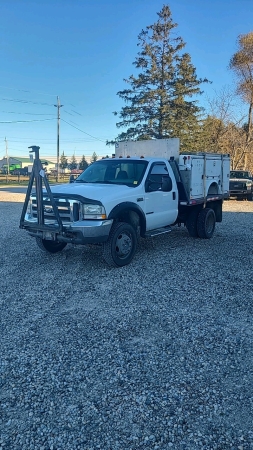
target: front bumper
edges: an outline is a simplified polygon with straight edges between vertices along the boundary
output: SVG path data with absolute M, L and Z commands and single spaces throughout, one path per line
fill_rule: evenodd
M 251 190 L 246 190 L 247 189 L 243 190 L 231 190 L 230 193 L 230 197 L 247 197 L 251 192 Z
M 38 237 L 43 239 L 82 245 L 93 243 L 101 243 L 107 241 L 111 228 L 113 220 L 88 220 L 73 222 L 65 224 L 63 223 L 63 227 L 60 232 L 58 224 L 47 221 L 42 225 L 38 224 L 36 219 L 29 218 L 27 214 L 22 228 L 26 229 L 31 236 Z

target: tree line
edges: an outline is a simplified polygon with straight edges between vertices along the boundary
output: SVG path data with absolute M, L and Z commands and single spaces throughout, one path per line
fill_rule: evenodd
M 202 85 L 212 82 L 206 78 L 201 79 L 197 77 L 196 69 L 192 63 L 190 54 L 185 51 L 186 44 L 181 37 L 176 35 L 175 30 L 178 25 L 174 23 L 169 5 L 164 5 L 162 9 L 158 14 L 158 20 L 153 24 L 146 27 L 138 36 L 138 43 L 139 51 L 133 63 L 135 70 L 125 81 L 128 87 L 116 94 L 123 100 L 124 105 L 120 111 L 114 113 L 119 120 L 116 124 L 117 128 L 123 129 L 114 140 L 107 141 L 107 145 L 114 144 L 119 141 L 170 138 L 176 137 L 180 138 L 180 151 L 230 153 L 232 169 L 241 168 L 253 169 L 253 133 L 252 118 L 253 96 L 253 32 L 237 36 L 237 50 L 228 63 L 228 67 L 235 76 L 235 89 L 224 88 L 212 99 L 208 99 L 208 107 L 204 108 L 199 103 L 199 97 L 203 94 Z M 246 107 L 246 114 L 238 114 L 238 108 L 233 106 L 238 96 Z
M 68 169 L 73 170 L 78 168 L 81 170 L 85 170 L 89 165 L 84 155 L 82 157 L 79 163 L 78 163 L 74 153 L 69 162 L 67 157 L 66 157 L 64 152 L 63 152 L 60 157 L 60 163 L 59 165 L 61 170 Z M 91 157 L 90 164 L 94 162 L 98 159 L 98 155 L 94 152 Z

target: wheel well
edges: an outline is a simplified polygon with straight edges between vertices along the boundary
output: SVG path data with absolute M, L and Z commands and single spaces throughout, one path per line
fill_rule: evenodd
M 218 194 L 218 187 L 217 183 L 212 183 L 209 187 L 207 195 L 213 195 Z
M 138 212 L 131 210 L 127 210 L 121 212 L 117 219 L 117 221 L 127 223 L 131 225 L 136 229 L 140 226 L 140 232 L 141 234 L 145 233 L 145 226 L 143 218 L 138 213 Z

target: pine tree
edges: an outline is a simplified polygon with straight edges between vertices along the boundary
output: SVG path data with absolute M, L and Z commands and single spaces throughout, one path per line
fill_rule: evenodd
M 70 170 L 76 169 L 77 167 L 77 161 L 74 154 L 73 155 L 70 162 L 68 166 Z
M 68 166 L 68 161 L 66 157 L 65 156 L 64 152 L 63 152 L 60 158 L 60 164 L 59 164 L 61 169 L 63 170 L 67 168 Z
M 79 164 L 79 169 L 81 170 L 85 170 L 88 166 L 88 164 L 86 160 L 84 155 L 83 155 L 81 160 Z
M 160 138 L 180 137 L 182 148 L 191 146 L 194 139 L 194 133 L 199 130 L 198 118 L 202 109 L 197 105 L 196 96 L 201 93 L 200 84 L 209 80 L 205 79 L 198 79 L 189 54 L 182 51 L 186 45 L 181 37 L 175 37 L 173 33 L 178 24 L 173 22 L 169 6 L 165 5 L 158 14 L 158 21 L 141 32 L 138 37 L 138 44 L 140 50 L 133 64 L 139 72 L 137 75 L 131 75 L 126 81 L 130 87 L 116 94 L 128 104 L 122 108 L 119 114 L 121 121 L 116 124 L 118 128 L 123 127 L 127 130 L 118 135 L 116 141 Z
M 91 163 L 95 162 L 96 160 L 97 162 L 98 156 L 96 153 L 97 152 L 93 152 L 93 153 L 91 157 Z

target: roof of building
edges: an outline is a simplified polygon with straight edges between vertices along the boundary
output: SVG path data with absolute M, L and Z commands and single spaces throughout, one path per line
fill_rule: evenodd
M 21 162 L 22 163 L 32 164 L 33 161 L 30 160 L 30 158 L 26 158 L 13 156 L 9 156 L 9 159 L 14 159 Z M 49 164 L 55 164 L 55 163 L 47 159 L 41 158 L 42 161 L 46 161 Z M 6 157 L 2 158 L 5 159 L 6 159 Z

